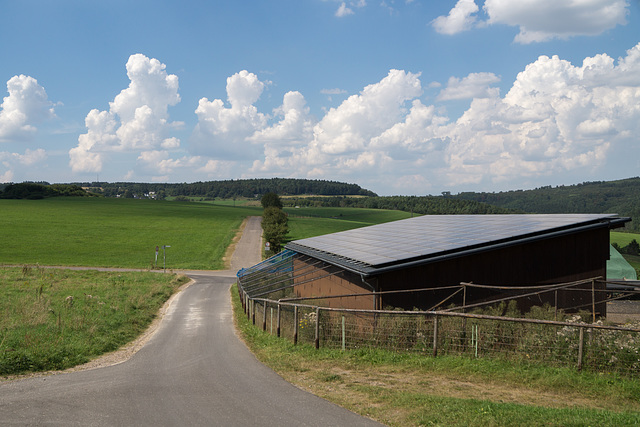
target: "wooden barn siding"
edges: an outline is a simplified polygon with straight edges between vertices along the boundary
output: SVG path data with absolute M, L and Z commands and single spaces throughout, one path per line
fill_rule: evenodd
M 295 292 L 298 297 L 306 297 L 329 296 L 352 294 L 359 294 L 370 292 L 370 288 L 364 288 L 360 285 L 361 281 L 359 276 L 346 272 L 341 272 L 331 275 L 327 274 L 339 272 L 338 268 L 323 263 L 323 268 L 318 268 L 318 266 L 310 266 L 318 262 L 315 260 L 308 261 L 295 257 L 293 263 Z M 370 296 L 365 296 L 334 298 L 323 300 L 321 305 L 334 308 L 374 309 L 374 295 Z
M 455 285 L 464 282 L 489 285 L 506 286 L 540 285 L 564 283 L 601 276 L 606 278 L 606 262 L 609 256 L 609 231 L 605 228 L 499 249 L 417 267 L 391 272 L 378 276 L 379 290 L 383 291 L 437 287 Z M 420 295 L 426 295 L 418 293 L 383 297 L 383 305 L 388 306 L 411 308 L 415 307 L 424 308 L 437 302 L 449 293 L 442 293 L 434 297 L 432 301 L 423 301 Z M 591 286 L 587 284 L 585 293 L 572 291 L 558 292 L 558 307 L 570 307 L 591 302 Z M 554 294 L 547 294 L 547 298 L 540 298 L 532 303 L 548 302 L 554 305 Z M 606 308 L 604 303 L 597 305 L 596 311 L 604 316 Z M 596 293 L 596 299 L 605 299 L 604 293 Z M 483 296 L 476 292 L 475 297 L 480 300 Z M 600 289 L 604 289 L 604 285 L 595 285 Z M 587 305 L 586 310 L 592 309 Z

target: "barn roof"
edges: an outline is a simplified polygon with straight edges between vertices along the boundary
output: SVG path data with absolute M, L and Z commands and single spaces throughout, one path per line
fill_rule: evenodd
M 515 215 L 427 215 L 294 241 L 287 244 L 286 248 L 327 262 L 366 276 L 415 265 L 428 263 L 517 244 L 559 236 L 596 228 L 616 228 L 624 225 L 631 218 L 622 218 L 614 214 L 519 214 Z

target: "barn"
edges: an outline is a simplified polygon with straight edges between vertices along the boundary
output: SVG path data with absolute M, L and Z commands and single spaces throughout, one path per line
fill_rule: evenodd
M 463 283 L 484 285 L 465 295 L 466 303 L 495 299 L 503 295 L 517 293 L 528 296 L 517 304 L 537 305 L 547 302 L 568 310 L 592 304 L 600 315 L 606 315 L 605 292 L 605 282 L 595 280 L 579 285 L 574 289 L 531 296 L 527 289 L 606 278 L 606 268 L 609 257 L 609 230 L 624 226 L 631 219 L 611 214 L 533 214 L 529 215 L 428 215 L 289 242 L 283 255 L 290 264 L 288 272 L 296 298 L 327 297 L 325 304 L 334 307 L 365 309 L 431 309 L 451 298 L 453 288 Z

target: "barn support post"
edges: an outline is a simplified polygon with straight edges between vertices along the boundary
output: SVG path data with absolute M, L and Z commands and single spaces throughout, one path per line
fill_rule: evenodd
M 278 303 L 277 312 L 277 320 L 276 333 L 277 337 L 280 337 L 281 327 L 281 305 L 282 304 Z
M 263 317 L 262 330 L 265 331 L 266 331 L 267 310 L 267 302 L 265 299 L 264 304 Z
M 298 336 L 298 329 L 299 325 L 298 318 L 298 305 L 294 306 L 294 325 L 293 340 L 293 344 L 297 346 Z
M 251 320 L 251 314 L 250 305 L 252 300 L 247 296 L 247 300 L 245 314 L 246 312 L 247 318 L 250 322 Z
M 554 305 L 554 320 L 557 321 L 558 307 L 558 292 L 556 289 L 554 293 L 555 295 L 554 300 L 555 298 Z
M 463 318 L 462 322 L 463 322 L 462 328 L 461 341 L 462 351 L 464 352 L 466 349 L 466 335 L 467 319 Z M 463 305 L 462 312 L 466 314 L 466 305 L 467 285 L 464 283 L 462 284 L 463 288 Z
M 320 339 L 320 309 L 318 306 L 316 309 L 316 315 L 315 336 L 315 342 L 314 340 L 315 349 L 319 349 Z
M 433 330 L 433 356 L 436 357 L 437 355 L 438 345 L 437 347 L 438 339 L 438 316 L 434 314 L 434 318 L 433 323 L 434 323 Z
M 595 279 L 593 279 L 591 280 L 592 290 L 591 288 L 592 294 L 592 319 L 593 317 L 592 323 L 595 323 L 596 321 L 596 317 L 595 298 Z
M 578 357 L 578 371 L 582 371 L 583 357 L 583 353 L 584 333 L 584 329 L 581 325 L 581 327 L 579 327 L 579 336 Z

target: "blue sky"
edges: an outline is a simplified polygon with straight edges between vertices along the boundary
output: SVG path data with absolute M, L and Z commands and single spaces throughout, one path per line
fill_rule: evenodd
M 336 180 L 355 183 L 382 195 L 524 189 L 639 176 L 640 163 L 640 2 L 636 0 L 470 0 L 448 1 L 393 0 L 151 1 L 0 1 L 0 14 L 5 18 L 0 29 L 0 182 L 44 181 L 53 182 L 103 181 L 186 182 L 263 177 L 288 177 Z

